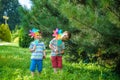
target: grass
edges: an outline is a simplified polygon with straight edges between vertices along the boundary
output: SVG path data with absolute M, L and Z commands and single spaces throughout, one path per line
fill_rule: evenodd
M 53 73 L 53 70 L 51 66 L 50 57 L 50 50 L 48 50 L 46 51 L 47 55 L 47 57 L 43 62 L 43 70 L 40 76 L 36 76 L 33 78 L 31 77 L 29 69 L 30 61 L 30 57 L 31 53 L 29 52 L 28 48 L 21 48 L 16 45 L 1 45 L 0 48 L 0 80 L 120 80 L 119 76 L 116 74 L 110 71 L 110 69 L 105 68 L 101 66 L 92 63 L 86 64 L 81 62 L 77 63 L 70 63 L 64 60 L 64 56 L 63 59 L 63 71 L 61 74 L 60 72 L 56 74 Z

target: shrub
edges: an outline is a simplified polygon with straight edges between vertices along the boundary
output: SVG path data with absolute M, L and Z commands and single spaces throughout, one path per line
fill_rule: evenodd
M 73 36 L 72 37 L 70 41 L 66 42 L 66 50 L 65 50 L 67 54 L 66 55 L 66 60 L 70 61 L 79 62 L 82 60 L 83 61 L 89 63 L 87 62 L 93 61 L 91 62 L 95 61 L 93 59 L 93 57 L 97 51 L 97 50 L 99 47 L 98 43 L 99 44 L 98 40 L 94 37 L 92 36 L 97 34 L 93 33 L 90 34 L 91 31 L 80 32 L 82 31 L 75 29 L 74 28 L 72 32 L 71 30 Z
M 13 43 L 15 39 L 16 41 L 16 37 L 18 40 L 19 34 L 19 30 L 16 25 L 15 31 L 14 29 L 12 32 L 12 39 Z
M 31 42 L 32 40 L 34 40 L 29 37 L 27 32 L 25 32 L 25 31 L 22 27 L 19 32 L 19 46 L 24 48 L 29 47 L 30 42 Z
M 11 42 L 11 32 L 9 28 L 8 24 L 1 24 L 0 27 L 0 39 L 2 39 L 4 41 Z

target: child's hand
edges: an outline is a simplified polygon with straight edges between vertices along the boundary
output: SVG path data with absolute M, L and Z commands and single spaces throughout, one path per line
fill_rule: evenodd
M 59 53 L 64 54 L 64 50 L 63 50 Z
M 43 58 L 44 59 L 47 57 L 44 55 Z
M 33 51 L 35 51 L 36 47 L 36 45 L 33 46 Z
M 32 49 L 30 49 L 31 52 L 35 51 L 36 47 L 35 44 Z
M 56 49 L 54 50 L 56 54 L 58 54 L 58 50 Z
M 54 52 L 57 54 L 58 54 L 58 51 Z

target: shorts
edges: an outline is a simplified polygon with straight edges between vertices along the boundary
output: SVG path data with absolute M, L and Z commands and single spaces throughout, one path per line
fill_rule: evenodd
M 30 70 L 31 72 L 35 72 L 35 71 L 37 67 L 38 72 L 41 72 L 42 70 L 42 60 L 36 60 L 32 59 L 31 61 Z
M 51 56 L 52 67 L 55 68 L 62 68 L 62 56 Z

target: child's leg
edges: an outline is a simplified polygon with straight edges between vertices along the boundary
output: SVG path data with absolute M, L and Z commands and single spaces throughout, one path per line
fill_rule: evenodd
M 57 68 L 52 68 L 54 69 L 54 73 L 57 73 Z
M 31 72 L 32 77 L 34 77 L 34 72 Z
M 42 63 L 43 65 L 42 60 L 38 60 L 37 62 L 38 74 L 39 76 L 42 70 Z
M 59 68 L 61 73 L 62 73 L 62 68 Z
M 62 56 L 57 56 L 57 62 L 58 60 L 57 64 L 58 62 L 58 67 L 62 73 Z
M 34 76 L 34 74 L 36 66 L 36 61 L 35 60 L 31 60 L 30 71 L 31 71 L 31 75 Z
M 53 66 L 54 73 L 57 73 L 57 56 L 51 56 L 52 68 Z

